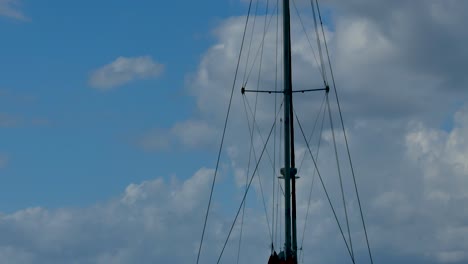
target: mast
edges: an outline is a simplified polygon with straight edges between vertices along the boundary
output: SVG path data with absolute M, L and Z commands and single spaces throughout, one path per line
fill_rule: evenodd
M 283 47 L 284 63 L 284 118 L 285 122 L 284 129 L 284 141 L 285 161 L 284 168 L 280 171 L 284 177 L 285 185 L 285 252 L 287 258 L 293 257 L 297 264 L 297 243 L 296 220 L 296 209 L 295 186 L 295 176 L 298 170 L 295 168 L 294 145 L 293 112 L 292 83 L 291 50 L 290 16 L 290 0 L 283 0 L 283 39 L 284 43 Z

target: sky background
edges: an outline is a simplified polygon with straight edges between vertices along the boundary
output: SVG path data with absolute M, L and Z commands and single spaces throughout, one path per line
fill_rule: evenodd
M 14 264 L 41 263 L 195 263 L 196 256 L 220 138 L 241 41 L 248 1 L 89 1 L 69 2 L 50 0 L 47 4 L 26 0 L 0 0 L 0 186 L 0 262 Z M 467 1 L 418 0 L 412 1 L 354 0 L 344 1 L 329 0 L 322 3 L 327 37 L 340 93 L 375 263 L 468 263 L 468 103 L 468 66 Z M 248 160 L 248 128 L 237 83 L 230 122 L 202 256 L 202 263 L 214 263 L 226 236 L 243 192 Z M 306 238 L 304 255 L 318 263 L 351 263 L 322 192 L 315 186 Z M 259 183 L 255 182 L 248 199 L 242 241 L 243 263 L 267 262 L 269 237 L 261 200 Z M 296 14 L 292 7 L 294 89 L 309 89 L 322 86 L 315 61 Z M 275 41 L 276 19 L 272 19 L 266 39 L 259 87 L 275 87 Z M 369 263 L 349 176 L 345 182 L 350 198 L 349 209 L 358 263 Z M 259 97 L 257 120 L 262 136 L 255 137 L 257 155 L 272 123 L 273 95 Z M 323 95 L 305 95 L 297 98 L 297 109 L 306 114 L 299 114 L 309 132 Z M 334 164 L 330 129 L 325 125 L 321 160 L 330 190 L 337 186 L 334 170 L 324 168 Z M 298 192 L 298 215 L 304 216 L 313 167 L 305 164 Z M 308 1 L 295 0 L 312 41 L 315 35 Z M 261 41 L 266 1 L 260 1 L 253 43 Z M 240 226 L 237 226 L 222 263 L 234 263 Z M 271 189 L 267 161 L 260 166 L 265 191 Z M 248 85 L 256 86 L 258 64 L 253 64 L 254 71 Z M 298 160 L 306 153 L 304 142 L 298 141 Z M 337 192 L 332 199 L 340 209 Z M 250 94 L 247 99 L 253 105 L 255 98 Z M 241 66 L 247 64 L 245 54 Z

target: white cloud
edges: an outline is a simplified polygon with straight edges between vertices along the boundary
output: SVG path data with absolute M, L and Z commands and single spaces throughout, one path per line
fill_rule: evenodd
M 204 121 L 190 120 L 185 122 L 179 123 L 174 126 L 171 131 L 176 138 L 185 146 L 194 148 L 198 147 L 211 146 L 215 146 L 219 140 L 219 136 L 215 127 L 213 127 L 208 123 Z
M 0 0 L 0 16 L 4 16 L 12 18 L 19 20 L 28 20 L 28 19 L 19 9 L 19 8 L 21 4 L 20 0 Z
M 219 139 L 218 129 L 217 129 L 207 122 L 202 120 L 187 120 L 189 121 L 180 122 L 175 124 L 169 129 L 164 129 L 156 128 L 147 132 L 138 139 L 137 145 L 144 150 L 149 151 L 157 151 L 168 150 L 172 147 L 176 147 L 180 146 L 192 149 L 210 148 L 214 146 L 218 143 Z
M 120 57 L 111 63 L 93 71 L 89 79 L 89 84 L 96 89 L 105 90 L 109 90 L 138 79 L 149 79 L 159 77 L 162 73 L 164 69 L 164 65 L 156 62 L 149 56 L 143 56 L 141 57 Z
M 468 108 L 466 106 L 455 114 L 455 127 L 449 132 L 438 129 L 430 129 L 418 124 L 406 137 L 406 142 L 408 146 L 408 156 L 420 166 L 424 174 L 425 184 L 427 184 L 427 195 L 434 195 L 440 198 L 453 200 L 462 199 L 468 199 L 468 194 L 465 192 L 468 187 L 468 123 Z
M 195 260 L 211 181 L 213 176 L 213 169 L 202 168 L 191 177 L 185 180 L 174 178 L 169 182 L 160 178 L 128 186 L 120 198 L 85 208 L 48 210 L 40 207 L 26 209 L 8 214 L 0 214 L 0 259 L 0 263 L 23 264 L 27 263 L 44 264 L 75 263 L 79 264 L 112 263 L 189 263 Z M 222 242 L 226 235 L 231 219 L 231 215 L 226 216 L 214 205 L 209 223 L 210 227 L 206 234 L 202 259 L 203 263 L 212 263 L 219 253 Z M 256 244 L 257 239 L 250 239 L 251 242 L 246 241 L 246 245 L 254 248 L 246 250 L 251 253 L 260 253 L 252 258 L 258 261 L 266 259 L 269 251 L 267 244 L 259 248 Z M 246 238 L 259 234 L 254 227 L 246 224 Z M 233 263 L 234 255 L 228 251 L 224 263 Z M 254 222 L 257 217 L 256 213 L 250 213 Z M 213 227 L 217 227 L 218 231 L 213 231 Z

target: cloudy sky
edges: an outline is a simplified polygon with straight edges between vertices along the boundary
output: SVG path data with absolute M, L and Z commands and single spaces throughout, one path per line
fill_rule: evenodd
M 30 0 L 0 0 L 0 136 L 0 262 L 13 264 L 86 263 L 195 263 L 224 120 L 241 43 L 248 6 L 248 1 L 128 1 L 49 1 L 45 4 Z M 340 96 L 375 263 L 468 263 L 468 93 L 468 36 L 466 32 L 468 3 L 462 0 L 351 0 L 345 1 L 327 0 L 322 3 L 325 30 Z M 252 88 L 274 88 L 276 77 L 276 1 L 269 1 L 269 12 L 265 17 L 266 1 L 260 1 L 257 13 L 255 0 L 248 30 L 243 55 L 211 210 L 200 263 L 215 263 L 244 192 L 246 178 L 254 167 L 249 161 L 249 130 L 243 102 L 254 108 L 256 96 L 249 93 L 244 100 L 239 91 L 243 80 Z M 273 198 L 271 161 L 280 158 L 272 153 L 279 148 L 279 131 L 269 144 L 247 199 L 244 218 L 240 263 L 266 263 L 269 252 Z M 321 186 L 315 181 L 303 247 L 304 263 L 351 263 Z M 312 51 L 317 52 L 309 0 L 296 0 L 295 4 L 312 42 L 311 48 L 294 7 L 292 11 L 294 89 L 319 88 L 323 84 Z M 344 224 L 330 125 L 325 121 L 323 134 L 313 136 L 312 150 L 321 142 L 319 165 L 340 220 Z M 357 263 L 369 263 L 366 247 L 351 179 L 345 163 L 342 135 L 337 132 L 352 234 Z M 254 158 L 258 158 L 280 102 L 274 95 L 260 95 L 257 99 Z M 317 115 L 324 95 L 317 93 L 295 97 L 299 118 L 308 134 Z M 301 240 L 313 171 L 306 156 L 298 188 L 298 227 Z M 221 263 L 236 263 L 240 229 L 237 223 Z M 303 137 L 296 128 L 298 163 L 306 153 Z M 255 57 L 265 30 L 265 44 L 262 57 Z M 279 227 L 272 241 L 279 249 L 282 232 Z M 247 58 L 249 43 L 252 38 L 251 57 Z M 263 199 L 267 205 L 266 220 Z

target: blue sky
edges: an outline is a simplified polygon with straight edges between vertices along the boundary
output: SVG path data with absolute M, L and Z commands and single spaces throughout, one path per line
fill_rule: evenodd
M 224 118 L 243 31 L 248 1 L 64 1 L 0 0 L 0 263 L 19 264 L 51 264 L 60 263 L 99 264 L 172 262 L 189 263 L 195 260 Z M 462 210 L 467 202 L 468 174 L 468 79 L 463 69 L 468 68 L 468 37 L 464 34 L 467 20 L 468 3 L 453 1 L 326 0 L 322 4 L 326 34 L 338 84 L 371 242 L 376 263 L 463 263 L 467 261 L 468 212 Z M 227 232 L 243 192 L 248 160 L 248 129 L 240 93 L 236 91 L 207 231 L 202 263 L 213 263 Z M 313 195 L 308 234 L 304 247 L 316 263 L 342 263 L 348 259 L 323 193 L 316 187 Z M 258 184 L 255 178 L 247 203 L 243 255 L 257 262 L 266 260 L 269 253 L 268 233 Z M 310 89 L 322 84 L 307 40 L 292 7 L 293 62 L 294 88 Z M 340 202 L 335 170 L 325 166 L 334 164 L 330 129 L 326 124 L 322 135 L 323 147 L 319 165 L 332 192 L 332 202 Z M 275 80 L 274 21 L 267 33 L 261 76 L 257 81 L 261 88 L 271 87 Z M 307 134 L 322 96 L 301 95 L 294 98 Z M 298 190 L 298 226 L 302 227 L 313 167 L 304 165 Z M 368 262 L 355 198 L 350 198 L 349 213 L 356 218 L 349 223 L 358 238 L 355 243 L 360 264 Z M 271 127 L 272 96 L 260 96 L 257 120 L 262 133 Z M 313 25 L 308 1 L 296 0 L 315 48 Z M 260 166 L 268 207 L 272 204 L 269 164 L 265 159 Z M 257 65 L 246 65 L 245 49 L 240 66 L 254 69 L 249 85 L 256 85 Z M 306 149 L 296 128 L 297 159 L 301 158 Z M 264 18 L 260 13 L 253 41 L 260 41 Z M 233 263 L 236 247 L 228 247 L 224 263 Z M 230 245 L 237 244 L 240 234 L 236 225 Z M 350 178 L 345 178 L 345 191 L 352 193 Z M 258 156 L 262 144 L 256 144 Z M 266 1 L 259 1 L 262 9 Z
M 141 1 L 137 3 L 130 1 L 81 1 L 74 3 L 59 1 L 50 2 L 45 6 L 39 2 L 23 1 L 21 9 L 27 21 L 1 17 L 2 47 L 0 51 L 2 76 L 0 86 L 5 95 L 1 97 L 2 111 L 18 120 L 12 128 L 2 128 L 2 152 L 8 153 L 9 165 L 1 172 L 0 203 L 1 211 L 8 212 L 21 208 L 40 205 L 48 207 L 81 206 L 116 195 L 122 191 L 128 183 L 176 173 L 185 174 L 208 161 L 203 158 L 192 159 L 193 151 L 170 151 L 162 154 L 142 151 L 135 144 L 139 136 L 154 127 L 166 128 L 176 121 L 191 117 L 195 105 L 185 90 L 185 75 L 195 69 L 202 53 L 214 41 L 211 32 L 217 22 L 240 9 L 240 4 L 221 1 L 187 2 L 182 4 L 174 1 Z M 158 79 L 133 82 L 113 91 L 104 92 L 91 88 L 87 81 L 91 72 L 121 56 L 132 57 L 146 55 L 165 65 L 165 72 Z

